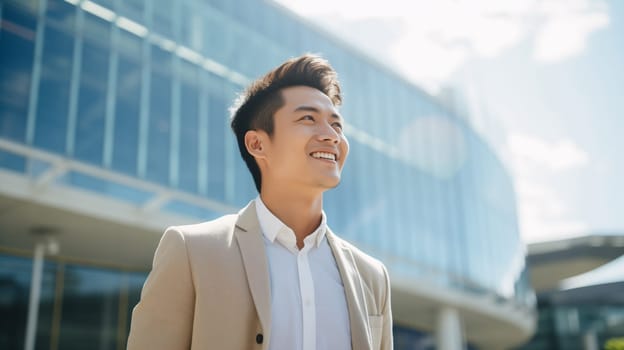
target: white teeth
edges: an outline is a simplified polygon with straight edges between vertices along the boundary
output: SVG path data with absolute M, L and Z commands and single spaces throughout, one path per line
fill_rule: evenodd
M 311 154 L 314 158 L 319 158 L 333 160 L 335 161 L 336 160 L 336 156 L 334 154 L 325 152 L 315 152 Z

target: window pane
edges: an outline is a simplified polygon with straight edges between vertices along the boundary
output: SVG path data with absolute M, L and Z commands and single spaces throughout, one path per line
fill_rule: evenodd
M 26 171 L 26 161 L 25 157 L 18 155 L 14 153 L 6 152 L 0 150 L 0 167 L 12 170 L 21 173 Z
M 89 13 L 85 12 L 84 15 L 84 22 L 82 30 L 84 40 L 96 45 L 104 47 L 110 47 L 111 27 L 111 23 Z
M 206 14 L 204 22 L 204 40 L 203 49 L 206 56 L 222 63 L 228 62 L 229 54 L 234 43 L 232 39 L 232 31 L 228 30 L 231 24 L 221 13 L 215 11 L 211 11 Z
M 156 47 L 152 47 L 152 61 L 153 65 L 150 90 L 150 113 L 148 145 L 147 171 L 146 175 L 147 179 L 161 183 L 165 185 L 169 185 L 169 164 L 171 109 L 171 54 Z
M 112 9 L 114 5 L 115 0 L 92 0 L 95 2 L 100 4 L 109 9 Z
M 94 45 L 88 42 L 84 42 L 82 56 L 82 66 L 79 95 L 75 147 L 75 157 L 96 164 L 101 164 L 102 160 L 106 110 L 106 96 L 108 77 L 109 55 L 109 51 Z
M 139 116 L 140 112 L 141 80 L 141 68 L 138 63 L 120 56 L 118 63 L 118 72 L 116 92 L 116 100 L 114 130 L 113 153 L 112 168 L 119 171 L 132 175 L 136 175 L 137 163 L 138 139 Z
M 181 3 L 180 6 L 181 15 L 180 38 L 181 43 L 197 51 L 202 51 L 203 37 L 205 34 L 202 28 L 202 23 L 204 19 L 204 12 L 201 10 L 205 10 L 204 6 L 199 4 L 195 2 L 190 3 Z
M 59 340 L 59 349 L 70 350 L 95 349 L 103 349 L 116 350 L 117 340 L 117 327 L 119 306 L 120 276 L 118 272 L 74 266 L 67 266 L 65 272 L 64 290 Z
M 142 56 L 142 51 L 143 41 L 137 37 L 126 32 L 121 29 L 118 33 L 118 39 L 116 47 L 119 54 L 125 57 L 130 59 L 139 60 Z
M 153 11 L 152 18 L 153 28 L 156 32 L 165 36 L 169 38 L 173 38 L 173 18 L 172 14 L 174 10 L 175 1 L 165 0 L 152 0 L 154 4 L 152 7 Z
M 145 1 L 139 0 L 126 0 L 122 1 L 118 1 L 117 6 L 118 4 L 118 12 L 122 15 L 131 19 L 136 22 L 143 23 L 145 3 Z
M 25 332 L 27 320 L 29 295 L 32 273 L 32 259 L 6 255 L 0 255 L 0 304 L 0 349 L 22 349 L 24 346 Z M 41 286 L 41 300 L 37 330 L 36 349 L 49 349 L 50 335 L 55 287 L 56 264 L 44 263 Z
M 196 86 L 183 83 L 181 90 L 181 106 L 180 115 L 181 121 L 180 125 L 179 172 L 180 188 L 184 189 L 191 192 L 197 192 L 198 188 L 198 116 L 198 108 L 199 98 Z
M 209 196 L 217 200 L 225 201 L 225 142 L 224 138 L 226 129 L 225 121 L 226 122 L 227 111 L 225 102 L 220 97 L 211 96 L 209 101 L 208 134 L 208 184 L 207 188 Z
M 74 24 L 74 19 L 76 11 L 76 7 L 68 2 L 61 0 L 47 0 L 46 9 L 46 19 L 52 23 L 56 24 L 58 26 L 64 26 L 68 29 L 72 29 Z
M 19 10 L 12 5 L 4 4 L 2 11 L 2 21 L 0 37 L 0 136 L 14 140 L 23 142 L 25 138 L 32 65 L 33 64 L 35 29 L 35 19 L 33 14 Z
M 69 96 L 73 47 L 73 37 L 64 32 L 50 26 L 46 26 L 42 63 L 41 78 L 38 101 L 35 134 L 34 145 L 63 154 L 65 149 Z

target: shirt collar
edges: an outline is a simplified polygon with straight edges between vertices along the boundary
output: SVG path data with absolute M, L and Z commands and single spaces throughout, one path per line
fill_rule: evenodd
M 257 214 L 261 230 L 266 239 L 273 243 L 278 236 L 288 241 L 293 245 L 296 246 L 296 238 L 292 229 L 287 226 L 268 209 L 259 196 L 257 196 L 255 200 Z M 326 214 L 322 211 L 322 217 L 320 225 L 305 239 L 306 243 L 313 240 L 315 248 L 319 246 L 325 236 L 327 228 L 326 219 Z M 286 245 L 282 239 L 278 239 L 281 243 Z

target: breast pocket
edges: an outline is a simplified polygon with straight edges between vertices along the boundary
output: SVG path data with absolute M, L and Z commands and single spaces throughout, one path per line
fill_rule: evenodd
M 371 334 L 373 347 L 376 350 L 381 348 L 381 342 L 383 323 L 383 315 L 369 315 L 368 317 Z

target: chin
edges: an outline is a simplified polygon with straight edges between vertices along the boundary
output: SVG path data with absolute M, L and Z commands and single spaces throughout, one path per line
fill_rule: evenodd
M 331 189 L 336 187 L 340 184 L 341 180 L 340 177 L 335 178 L 327 179 L 321 182 L 322 187 L 326 188 L 327 189 Z

